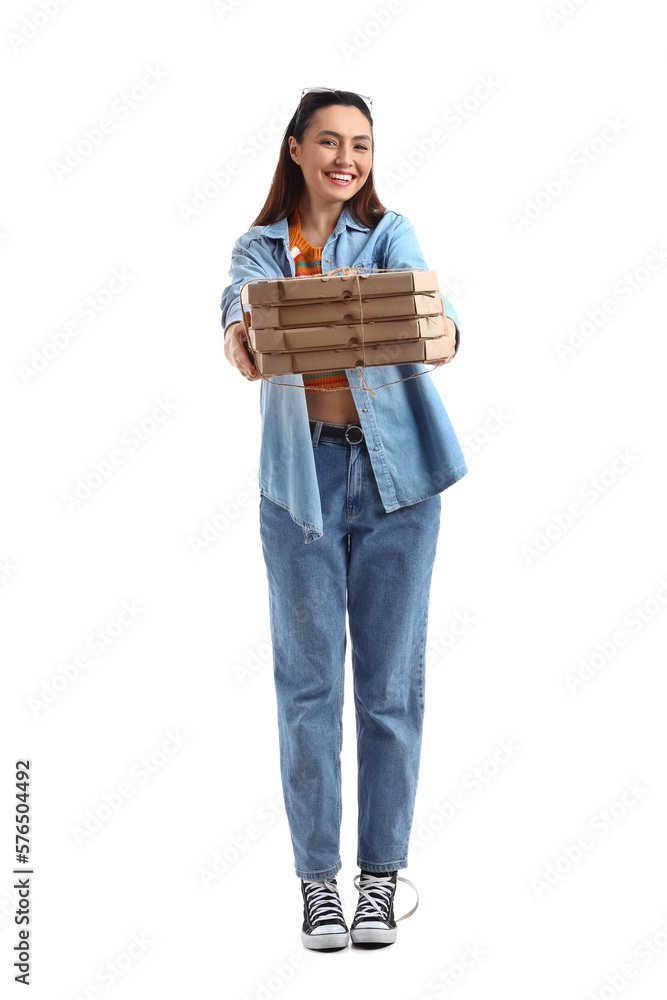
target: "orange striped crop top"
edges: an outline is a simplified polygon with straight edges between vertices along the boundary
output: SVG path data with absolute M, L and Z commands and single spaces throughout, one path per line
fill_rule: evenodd
M 314 247 L 302 236 L 299 211 L 297 206 L 288 221 L 289 227 L 289 243 L 291 249 L 297 248 L 300 252 L 294 259 L 296 277 L 307 277 L 311 275 L 322 273 L 321 258 L 323 247 Z M 305 393 L 314 392 L 319 389 L 340 388 L 349 388 L 349 383 L 344 369 L 307 374 L 303 374 Z

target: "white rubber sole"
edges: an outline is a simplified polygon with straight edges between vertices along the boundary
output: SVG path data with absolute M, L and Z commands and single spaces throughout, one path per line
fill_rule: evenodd
M 336 933 L 314 934 L 307 934 L 302 928 L 301 933 L 301 940 L 304 947 L 314 950 L 326 950 L 345 947 L 349 944 L 350 935 L 350 931 Z
M 373 943 L 390 944 L 395 942 L 397 934 L 397 928 L 375 928 L 362 926 L 351 930 L 350 934 L 352 943 Z

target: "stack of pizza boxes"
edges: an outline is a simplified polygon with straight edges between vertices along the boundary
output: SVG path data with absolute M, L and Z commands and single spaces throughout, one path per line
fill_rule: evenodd
M 342 273 L 268 280 L 252 279 L 242 286 L 240 295 L 248 339 L 256 369 L 263 375 L 304 374 L 329 370 L 443 360 L 449 356 L 452 344 L 446 334 L 441 298 L 438 291 L 436 272 L 431 270 L 397 270 L 385 272 L 348 268 Z M 363 308 L 363 342 L 361 320 Z

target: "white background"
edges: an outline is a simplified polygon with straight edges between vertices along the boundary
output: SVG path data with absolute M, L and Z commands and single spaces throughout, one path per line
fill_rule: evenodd
M 32 994 L 36 998 L 183 996 L 239 998 L 373 996 L 406 1000 L 437 996 L 653 1000 L 666 994 L 667 955 L 664 643 L 666 613 L 663 308 L 667 254 L 664 184 L 664 43 L 654 3 L 606 1 L 550 3 L 439 3 L 434 0 L 296 6 L 262 0 L 210 3 L 44 1 L 3 4 L 2 117 L 2 491 L 0 611 L 3 625 L 0 896 L 0 971 L 7 995 L 24 995 L 14 983 L 13 776 L 16 759 L 32 759 Z M 219 307 L 234 245 L 266 200 L 284 127 L 305 85 L 349 88 L 374 97 L 376 186 L 382 203 L 412 219 L 427 261 L 460 314 L 462 343 L 455 362 L 432 373 L 468 460 L 469 474 L 443 494 L 443 519 L 432 589 L 423 756 L 407 877 L 417 886 L 421 903 L 389 949 L 316 954 L 300 944 L 301 899 L 282 802 L 265 573 L 258 528 L 259 382 L 247 383 L 224 357 Z M 356 902 L 356 758 L 349 658 L 345 715 L 341 896 L 350 919 Z M 106 116 L 114 129 L 59 178 L 56 165 Z M 116 450 L 124 460 L 70 510 L 65 498 Z M 152 71 L 151 86 L 128 115 L 112 110 Z M 415 893 L 399 881 L 397 916 L 412 908 Z M 227 183 L 205 185 L 232 160 L 242 167 Z M 230 859 L 226 870 L 204 885 L 216 855 Z M 100 310 L 89 323 L 78 309 L 90 295 Z M 218 528 L 198 550 L 194 543 L 217 517 Z M 107 640 L 100 654 L 88 641 L 99 629 Z M 594 659 L 575 692 L 566 683 Z M 577 328 L 580 346 L 559 356 Z

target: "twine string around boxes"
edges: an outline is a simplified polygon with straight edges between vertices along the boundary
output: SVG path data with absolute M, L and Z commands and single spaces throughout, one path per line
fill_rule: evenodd
M 376 392 L 369 386 L 365 377 L 366 361 L 364 333 L 363 310 L 359 269 L 346 266 L 342 266 L 325 273 L 326 277 L 341 272 L 346 276 L 351 275 L 355 276 L 359 298 L 361 335 L 361 349 L 362 359 L 359 388 L 369 392 L 372 396 L 376 396 Z M 427 370 L 375 387 L 379 388 L 405 381 L 429 373 L 432 369 L 427 368 Z M 286 279 L 283 277 L 265 279 L 253 278 L 243 283 L 239 291 L 240 298 L 246 285 L 254 281 L 264 280 L 269 281 L 280 281 Z M 342 391 L 349 387 L 325 388 L 309 387 L 309 391 L 320 392 L 327 392 Z M 374 268 L 371 272 L 405 271 L 405 268 Z M 304 388 L 304 386 L 293 383 L 274 383 L 288 387 Z M 274 378 L 283 376 L 275 376 L 271 379 L 258 371 L 262 379 L 269 382 L 274 382 Z M 443 363 L 443 361 L 452 359 L 443 359 L 432 364 L 433 369 Z M 244 320 L 244 327 L 246 314 L 241 298 L 241 304 Z

